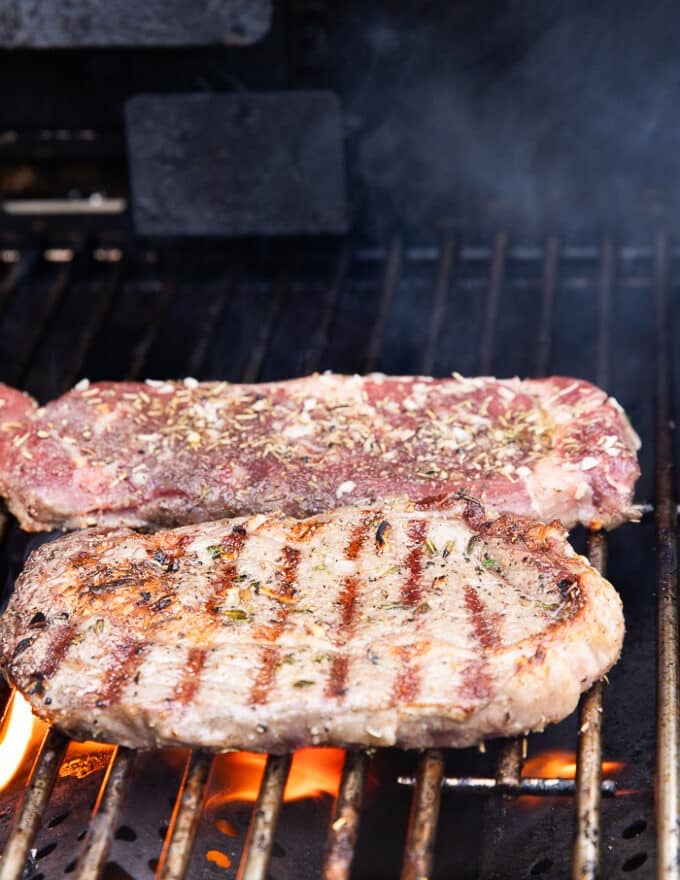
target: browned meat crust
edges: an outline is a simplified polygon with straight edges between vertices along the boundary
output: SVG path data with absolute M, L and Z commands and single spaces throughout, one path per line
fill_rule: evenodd
M 42 546 L 30 556 L 1 622 L 0 657 L 9 680 L 29 698 L 37 714 L 77 737 L 113 741 L 135 747 L 186 745 L 212 749 L 243 748 L 285 752 L 306 744 L 429 746 L 465 746 L 490 737 L 540 729 L 572 712 L 582 691 L 607 671 L 619 656 L 623 635 L 621 603 L 614 589 L 571 549 L 559 524 L 541 525 L 509 514 L 490 521 L 475 501 L 446 498 L 445 511 L 407 506 L 376 509 L 342 508 L 302 521 L 262 515 L 191 526 L 145 535 L 122 529 L 110 532 L 86 530 Z

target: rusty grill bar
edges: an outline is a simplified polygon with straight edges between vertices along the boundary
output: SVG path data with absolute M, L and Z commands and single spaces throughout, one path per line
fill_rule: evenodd
M 402 237 L 396 237 L 386 251 L 340 244 L 327 277 L 317 283 L 320 308 L 299 361 L 299 372 L 334 366 L 332 338 L 354 263 L 372 266 L 385 260 L 382 276 L 371 276 L 370 285 L 378 290 L 371 332 L 354 359 L 361 368 L 396 370 L 382 364 L 406 260 L 434 266 L 430 311 L 424 316 L 419 367 L 423 373 L 442 371 L 436 354 L 454 301 L 462 263 L 476 261 L 489 266 L 478 348 L 478 369 L 484 374 L 494 372 L 494 344 L 502 311 L 508 261 L 541 257 L 542 274 L 535 284 L 540 293 L 533 362 L 534 374 L 545 375 L 550 367 L 556 294 L 559 286 L 561 261 L 593 258 L 593 248 L 567 247 L 554 235 L 540 249 L 514 250 L 506 232 L 500 231 L 489 249 L 463 244 L 457 236 L 447 235 L 438 249 L 407 248 Z M 414 788 L 401 871 L 402 880 L 437 876 L 434 852 L 442 800 L 467 793 L 496 793 L 504 795 L 573 795 L 575 799 L 572 878 L 601 877 L 601 797 L 615 795 L 615 782 L 601 779 L 603 687 L 599 682 L 582 699 L 579 712 L 576 780 L 523 775 L 526 740 L 507 741 L 498 750 L 495 775 L 446 775 L 444 754 L 436 749 L 423 752 L 414 775 L 399 775 L 399 783 Z M 655 513 L 659 553 L 658 588 L 657 878 L 680 878 L 678 831 L 678 657 L 676 555 L 676 508 L 670 427 L 671 411 L 668 333 L 669 264 L 673 255 L 664 236 L 659 234 L 653 248 L 627 249 L 629 259 L 653 257 L 656 304 L 657 445 Z M 68 744 L 64 737 L 52 729 L 40 747 L 0 863 L 0 880 L 21 878 Z M 180 880 L 186 873 L 210 781 L 212 757 L 198 751 L 188 756 L 155 873 L 161 880 Z M 325 880 L 349 878 L 357 846 L 371 755 L 365 751 L 349 751 L 346 756 L 337 800 L 331 816 L 321 874 Z M 103 877 L 113 834 L 131 785 L 136 753 L 120 747 L 112 753 L 74 870 L 76 878 Z M 238 869 L 238 880 L 262 880 L 267 876 L 291 757 L 269 757 Z M 86 324 L 61 369 L 55 392 L 67 389 L 77 378 L 111 314 L 130 266 L 125 250 L 103 248 L 94 253 L 104 272 L 98 277 Z M 7 379 L 21 385 L 33 367 L 61 309 L 79 263 L 91 256 L 78 247 L 64 250 L 44 296 L 31 333 L 27 334 Z M 284 260 L 275 277 L 251 348 L 236 378 L 252 382 L 262 377 L 277 328 L 292 300 L 291 266 Z M 599 250 L 599 268 L 595 381 L 607 386 L 617 262 L 624 251 L 606 239 Z M 181 295 L 184 277 L 175 267 L 165 277 L 143 331 L 132 348 L 124 374 L 129 380 L 143 377 L 164 323 Z M 216 370 L 209 361 L 242 267 L 238 259 L 221 273 L 188 360 L 193 372 Z M 6 250 L 4 275 L 0 280 L 0 321 L 24 281 L 40 262 L 37 252 Z M 607 542 L 602 534 L 588 536 L 588 554 L 599 571 L 606 570 Z M 6 517 L 2 523 L 2 539 L 6 539 Z

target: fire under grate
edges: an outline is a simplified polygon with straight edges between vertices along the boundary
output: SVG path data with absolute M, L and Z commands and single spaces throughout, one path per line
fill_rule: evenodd
M 47 401 L 79 380 L 192 376 L 247 381 L 287 378 L 315 370 L 522 375 L 571 374 L 600 383 L 621 401 L 643 439 L 638 497 L 654 501 L 654 515 L 607 536 L 575 534 L 576 546 L 607 572 L 623 596 L 628 630 L 623 656 L 607 683 L 599 683 L 583 698 L 578 715 L 527 740 L 488 743 L 485 751 L 351 752 L 346 755 L 338 799 L 325 795 L 281 803 L 291 758 L 268 757 L 257 805 L 220 796 L 230 786 L 220 758 L 177 750 L 137 754 L 125 749 L 74 757 L 67 741 L 54 730 L 46 734 L 27 787 L 12 785 L 0 798 L 0 840 L 5 843 L 0 878 L 131 878 L 300 877 L 414 878 L 647 877 L 680 878 L 678 863 L 676 517 L 671 386 L 678 373 L 669 344 L 680 318 L 670 307 L 680 279 L 680 257 L 662 233 L 645 245 L 549 240 L 520 247 L 502 230 L 487 240 L 452 235 L 424 246 L 397 236 L 385 247 L 353 242 L 232 245 L 165 251 L 88 242 L 0 250 L 0 378 Z M 4 518 L 2 553 L 10 586 L 33 540 Z M 556 771 L 535 764 L 543 753 L 568 752 Z M 562 777 L 577 751 L 577 781 Z

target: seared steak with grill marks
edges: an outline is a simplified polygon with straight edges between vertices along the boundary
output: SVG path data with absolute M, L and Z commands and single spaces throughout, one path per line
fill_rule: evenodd
M 77 532 L 36 549 L 21 575 L 1 623 L 0 652 L 7 677 L 29 698 L 37 714 L 78 738 L 93 738 L 138 747 L 185 745 L 212 749 L 243 748 L 285 752 L 306 744 L 430 746 L 466 746 L 489 737 L 540 729 L 572 712 L 581 692 L 608 670 L 619 655 L 623 634 L 621 603 L 612 586 L 570 548 L 561 525 L 543 525 L 507 514 L 489 522 L 476 501 L 447 498 L 445 510 L 412 507 L 342 508 L 304 520 L 259 515 L 146 534 L 126 530 Z
M 237 385 L 222 383 L 81 383 L 66 395 L 40 409 L 30 397 L 0 385 L 0 490 L 25 529 L 77 528 L 90 525 L 165 526 L 271 511 L 301 517 L 344 505 L 381 503 L 390 498 L 420 498 L 462 490 L 498 511 L 528 515 L 542 520 L 609 528 L 637 515 L 631 496 L 639 472 L 635 453 L 640 443 L 618 403 L 587 382 L 563 378 L 528 380 L 354 376 L 323 375 L 277 383 Z

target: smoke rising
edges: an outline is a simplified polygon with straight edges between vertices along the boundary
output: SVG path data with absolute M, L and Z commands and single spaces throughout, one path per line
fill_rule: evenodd
M 362 188 L 354 204 L 372 227 L 445 223 L 479 225 L 479 217 L 545 227 L 597 225 L 620 227 L 674 215 L 680 166 L 680 44 L 677 38 L 680 7 L 667 1 L 654 4 L 595 2 L 554 3 L 539 1 L 469 4 L 422 3 L 397 11 L 394 4 L 361 4 L 336 23 L 332 44 L 349 122 L 351 162 Z

